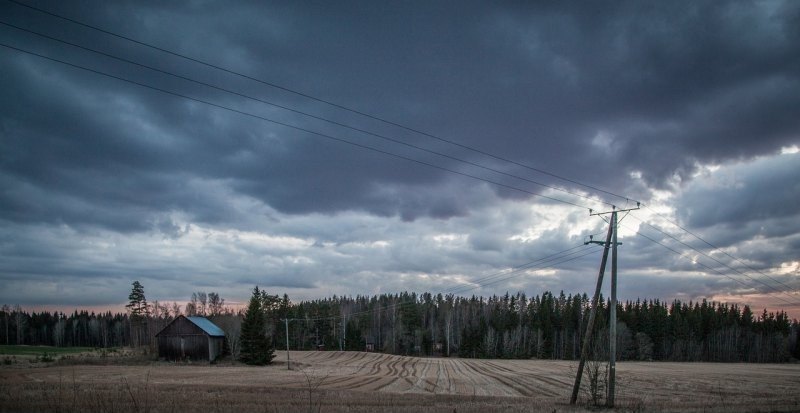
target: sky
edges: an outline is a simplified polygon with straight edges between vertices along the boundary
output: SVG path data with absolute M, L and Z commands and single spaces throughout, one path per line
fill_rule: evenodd
M 583 242 L 605 239 L 607 216 L 589 213 L 642 207 L 619 217 L 619 299 L 717 300 L 800 316 L 800 37 L 800 1 L 681 1 L 513 2 L 309 2 L 1 1 L 0 13 L 0 302 L 32 309 L 123 308 L 135 279 L 143 283 L 148 300 L 184 302 L 195 291 L 217 292 L 231 304 L 245 302 L 254 286 L 298 300 L 408 291 L 473 295 L 557 292 L 592 294 L 603 248 Z

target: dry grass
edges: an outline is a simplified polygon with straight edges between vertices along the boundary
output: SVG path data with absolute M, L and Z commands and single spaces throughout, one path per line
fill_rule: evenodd
M 97 412 L 176 412 L 193 411 L 292 412 L 507 412 L 540 411 L 577 412 L 586 410 L 586 399 L 577 408 L 567 404 L 575 369 L 573 362 L 524 360 L 479 360 L 418 358 L 354 352 L 291 352 L 293 370 L 286 370 L 285 353 L 279 352 L 272 366 L 252 367 L 222 363 L 218 365 L 151 363 L 143 365 L 84 365 L 73 359 L 74 365 L 14 366 L 0 368 L 0 411 Z M 618 363 L 618 411 L 692 411 L 701 412 L 800 411 L 800 365 L 676 363 Z

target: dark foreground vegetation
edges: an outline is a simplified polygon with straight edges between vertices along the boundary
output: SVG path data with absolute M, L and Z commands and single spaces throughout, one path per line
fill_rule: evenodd
M 471 358 L 529 358 L 570 360 L 578 358 L 582 336 L 581 327 L 588 316 L 589 298 L 585 295 L 556 295 L 546 292 L 539 296 L 527 297 L 523 294 L 483 297 L 463 297 L 407 293 L 391 295 L 340 297 L 294 303 L 287 298 L 262 293 L 267 334 L 276 348 L 285 349 L 285 319 L 289 317 L 289 345 L 292 350 L 366 350 L 405 355 L 454 355 Z M 741 307 L 713 302 L 667 303 L 655 300 L 620 303 L 618 307 L 618 358 L 626 360 L 703 361 L 728 362 L 784 362 L 800 357 L 800 326 L 783 312 L 754 314 L 748 306 Z M 153 335 L 180 313 L 180 307 L 153 303 L 145 313 L 132 322 L 130 314 L 75 312 L 71 314 L 42 312 L 29 313 L 6 306 L 0 314 L 0 344 L 106 347 L 152 344 Z M 230 347 L 237 352 L 242 314 L 222 305 L 217 295 L 216 306 L 196 299 L 187 308 L 189 314 L 209 316 L 227 332 Z M 608 303 L 604 302 L 599 315 L 597 337 L 604 337 L 603 326 L 607 325 Z

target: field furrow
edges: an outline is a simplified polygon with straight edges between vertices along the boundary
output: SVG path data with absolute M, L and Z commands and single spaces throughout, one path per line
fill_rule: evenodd
M 0 411 L 61 411 L 56 400 L 67 399 L 77 407 L 78 399 L 71 394 L 88 395 L 81 406 L 68 410 L 81 412 L 98 410 L 135 411 L 143 406 L 131 404 L 148 393 L 147 400 L 162 400 L 158 411 L 196 411 L 203 402 L 232 409 L 239 403 L 262 403 L 264 398 L 257 396 L 268 392 L 274 411 L 308 411 L 307 403 L 315 397 L 325 403 L 324 411 L 372 411 L 379 406 L 395 406 L 401 411 L 419 411 L 440 403 L 448 408 L 439 411 L 526 411 L 533 405 L 535 410 L 562 411 L 571 390 L 576 363 L 567 361 L 509 360 L 486 360 L 447 358 L 423 358 L 359 352 L 301 352 L 291 351 L 292 369 L 286 369 L 286 352 L 277 352 L 275 362 L 271 366 L 257 367 L 221 363 L 216 365 L 161 363 L 145 365 L 39 365 L 0 367 Z M 775 412 L 800 410 L 800 365 L 681 363 L 645 363 L 623 362 L 617 364 L 617 401 L 626 409 L 641 411 L 746 412 L 752 411 Z M 241 411 L 264 411 L 249 404 Z M 587 393 L 581 391 L 581 399 L 585 406 Z M 122 409 L 120 403 L 128 403 L 132 407 Z M 579 408 L 568 408 L 570 412 L 583 411 Z

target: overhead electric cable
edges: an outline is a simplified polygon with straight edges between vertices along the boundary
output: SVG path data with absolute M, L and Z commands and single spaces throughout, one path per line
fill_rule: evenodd
M 96 31 L 183 59 L 268 86 L 325 104 L 418 134 L 447 143 L 537 172 L 628 201 L 639 202 L 634 199 L 552 173 L 548 171 L 533 167 L 450 140 L 373 115 L 321 98 L 251 76 L 217 65 L 126 36 L 37 7 L 15 0 L 6 0 L 20 6 Z M 715 249 L 746 266 L 751 270 L 760 274 L 791 289 L 792 288 L 768 275 L 749 266 L 740 259 L 722 250 L 685 228 L 655 212 L 658 215 L 675 225 L 682 230 Z M 646 205 L 641 204 L 649 209 Z
M 456 288 L 451 292 L 455 294 L 463 294 L 464 292 L 473 290 L 478 288 L 490 286 L 498 283 L 504 281 L 523 275 L 528 271 L 539 271 L 550 267 L 536 268 L 539 266 L 535 266 L 531 267 L 518 268 L 504 273 L 495 274 L 501 277 L 490 281 L 486 280 L 479 282 L 474 282 L 461 287 Z M 541 264 L 557 261 L 553 266 L 561 264 L 596 253 L 600 249 L 596 247 L 594 248 L 590 248 L 590 252 L 577 251 L 555 258 L 549 259 Z
M 761 280 L 754 278 L 743 272 L 725 263 L 686 243 L 676 237 L 645 221 L 633 215 L 630 216 L 653 229 L 697 253 L 751 280 L 761 284 L 773 290 L 778 293 L 781 293 L 793 299 L 795 298 L 789 294 Z
M 95 49 L 74 43 L 9 23 L 0 20 L 0 24 L 54 41 L 143 68 L 220 91 L 292 112 L 341 127 L 362 133 L 411 148 L 429 153 L 499 174 L 585 199 L 609 205 L 613 204 L 581 194 L 513 174 L 494 168 L 482 165 L 477 163 L 403 141 L 399 139 L 376 133 L 329 119 L 273 102 L 228 89 L 171 72 Z
M 476 283 L 459 283 L 461 284 L 438 292 L 436 293 L 445 295 L 454 294 L 463 294 L 463 292 L 469 291 L 523 275 L 522 271 L 530 269 L 531 264 L 541 263 L 541 264 L 552 261 L 560 261 L 544 267 L 533 269 L 536 271 L 553 268 L 558 265 L 584 257 L 598 251 L 596 247 L 590 251 L 574 257 L 563 259 L 575 253 L 570 253 L 557 258 L 556 257 L 584 246 L 584 244 L 564 250 L 554 253 L 515 267 L 511 272 L 503 271 L 481 279 L 487 279 L 497 275 L 508 275 L 513 273 L 516 275 L 500 280 L 496 280 L 489 283 L 478 283 L 478 285 L 473 285 Z M 406 305 L 418 304 L 417 302 L 407 301 L 401 301 L 379 308 L 379 311 L 387 310 Z M 359 311 L 347 314 L 347 318 L 373 312 L 375 309 Z M 320 320 L 337 319 L 341 319 L 341 316 L 315 318 Z M 454 292 L 464 286 L 470 287 L 464 291 Z M 306 320 L 298 318 L 297 320 Z
M 754 287 L 748 284 L 743 281 L 734 278 L 729 275 L 699 261 L 693 261 L 694 263 L 723 276 L 748 288 L 749 289 Z M 645 235 L 640 231 L 634 229 L 624 225 L 623 227 L 635 232 L 636 234 L 682 257 L 684 254 L 652 238 Z M 767 292 L 766 294 L 771 295 L 775 298 L 787 304 L 795 306 L 800 306 L 800 302 L 791 302 L 786 300 L 781 297 L 775 296 L 774 293 Z
M 501 276 L 510 272 L 515 272 L 518 270 L 525 269 L 538 263 L 542 261 L 546 261 L 552 257 L 573 251 L 580 248 L 585 245 L 579 245 L 563 251 L 557 252 L 542 258 L 511 268 L 510 271 L 504 270 L 472 281 L 468 283 L 461 283 L 465 286 L 468 286 L 481 283 L 497 276 Z M 444 290 L 443 292 L 448 290 Z
M 779 284 L 787 288 L 791 292 L 797 294 L 796 288 L 793 288 L 781 281 L 776 279 L 765 273 L 757 269 L 753 268 L 740 259 L 730 254 L 719 247 L 712 244 L 693 232 L 687 229 L 676 222 L 661 214 L 649 207 L 650 206 L 643 205 L 644 207 L 652 212 L 659 217 L 700 241 L 712 248 L 712 251 L 718 251 L 730 258 L 738 262 L 748 269 L 774 281 Z M 638 220 L 644 222 L 643 220 L 635 217 Z M 647 225 L 653 227 L 651 223 Z
M 331 140 L 380 153 L 426 166 L 499 186 L 505 188 L 584 209 L 592 209 L 589 207 L 565 200 L 548 196 L 531 191 L 448 168 L 380 149 L 358 143 L 284 122 L 279 121 L 233 108 L 197 98 L 192 97 L 111 74 L 72 63 L 6 44 L 0 42 L 0 46 L 31 55 L 104 76 L 178 97 L 254 118 Z
M 251 76 L 183 54 L 176 52 L 86 23 L 15 0 L 6 0 L 12 3 L 87 28 L 121 39 L 155 50 L 211 68 L 277 89 L 331 106 L 352 113 L 423 136 L 443 142 L 498 160 L 505 162 L 542 174 L 568 182 L 628 201 L 638 202 L 637 201 L 621 195 L 587 184 L 538 168 L 528 165 L 479 149 L 414 128 L 374 115 L 305 93 Z
M 537 168 L 454 141 L 447 139 L 361 111 L 324 99 L 283 86 L 247 75 L 236 71 L 141 41 L 67 17 L 15 0 L 6 0 L 12 3 L 60 19 L 128 41 L 199 64 L 290 93 L 322 103 L 390 125 L 468 150 L 549 176 L 628 201 L 636 202 L 634 199 Z M 762 272 L 749 266 L 740 259 L 731 255 L 677 224 L 673 223 L 679 228 L 715 249 L 746 266 L 751 270 L 785 286 L 789 287 L 785 284 Z M 445 170 L 485 181 L 511 189 L 520 190 L 504 184 L 493 182 L 455 171 Z M 580 207 L 584 207 L 567 201 L 556 199 L 522 190 L 524 192 Z M 212 105 L 225 109 L 236 111 L 235 109 L 226 108 L 207 102 L 184 96 L 180 96 L 185 98 Z M 440 169 L 445 169 L 440 167 L 415 160 L 402 157 L 402 158 Z M 346 142 L 354 145 L 381 152 L 383 151 L 350 142 Z M 139 84 L 143 86 L 178 96 L 178 94 Z M 564 191 L 576 196 L 592 199 L 582 195 Z M 9 47 L 22 52 L 37 54 L 15 48 Z M 561 188 L 553 187 L 551 189 L 563 191 Z M 307 133 L 319 134 L 311 130 Z M 39 55 L 54 61 L 58 60 Z M 119 79 L 137 84 L 126 79 Z M 534 181 L 538 186 L 543 184 Z M 61 62 L 77 67 L 77 65 Z M 238 112 L 250 116 L 255 115 Z M 273 123 L 271 119 L 263 119 Z M 487 168 L 480 165 L 474 165 L 478 167 Z M 605 201 L 591 199 L 600 202 Z M 523 179 L 515 176 L 511 175 L 516 178 Z M 282 126 L 293 127 L 289 125 Z

